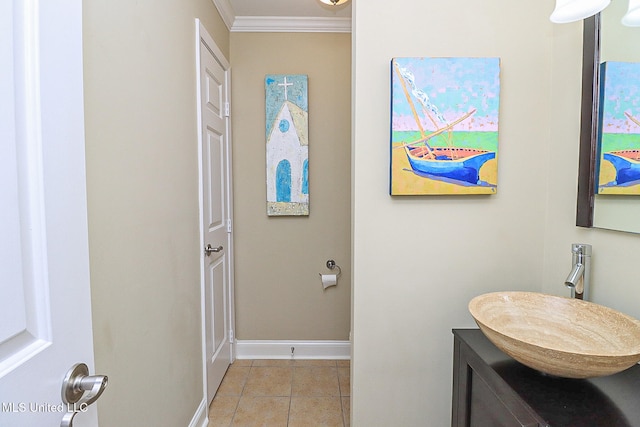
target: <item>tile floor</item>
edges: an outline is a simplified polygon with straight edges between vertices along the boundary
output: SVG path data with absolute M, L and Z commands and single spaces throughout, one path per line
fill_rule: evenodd
M 229 368 L 209 409 L 209 427 L 251 427 L 255 426 L 310 427 L 348 427 L 350 410 L 350 361 L 337 360 L 237 360 Z

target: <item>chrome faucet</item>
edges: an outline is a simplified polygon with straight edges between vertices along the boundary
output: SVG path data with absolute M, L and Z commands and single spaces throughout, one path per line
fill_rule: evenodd
M 572 254 L 572 269 L 565 281 L 565 285 L 571 289 L 571 297 L 584 300 L 588 300 L 590 295 L 589 293 L 591 261 L 591 257 L 592 249 L 591 245 L 585 244 L 577 244 L 573 243 L 571 248 Z

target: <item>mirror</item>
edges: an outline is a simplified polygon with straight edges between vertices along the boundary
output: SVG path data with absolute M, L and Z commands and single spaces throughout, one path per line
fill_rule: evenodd
M 640 62 L 640 51 L 637 47 L 640 42 L 640 27 L 627 27 L 621 24 L 621 19 L 627 11 L 628 0 L 612 0 L 610 5 L 601 13 L 584 21 L 582 103 L 578 196 L 576 226 L 593 227 L 636 233 L 640 233 L 640 196 L 596 195 L 595 191 L 598 157 L 598 116 L 599 108 L 600 64 L 605 61 Z

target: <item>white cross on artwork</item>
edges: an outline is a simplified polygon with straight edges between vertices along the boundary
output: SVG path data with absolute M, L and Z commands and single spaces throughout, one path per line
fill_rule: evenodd
M 284 76 L 283 83 L 279 83 L 278 86 L 283 86 L 284 88 L 284 96 L 285 101 L 288 100 L 288 86 L 293 86 L 293 83 L 287 83 L 287 76 Z

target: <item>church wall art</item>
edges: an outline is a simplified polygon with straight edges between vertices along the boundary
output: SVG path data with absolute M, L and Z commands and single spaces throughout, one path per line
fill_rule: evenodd
M 390 195 L 438 195 L 495 194 L 497 190 L 498 118 L 499 114 L 500 58 L 432 58 L 409 57 L 391 59 L 391 71 Z
M 267 215 L 272 216 L 292 216 L 309 215 L 308 138 L 308 75 L 266 75 L 265 80 L 266 175 L 267 185 Z

